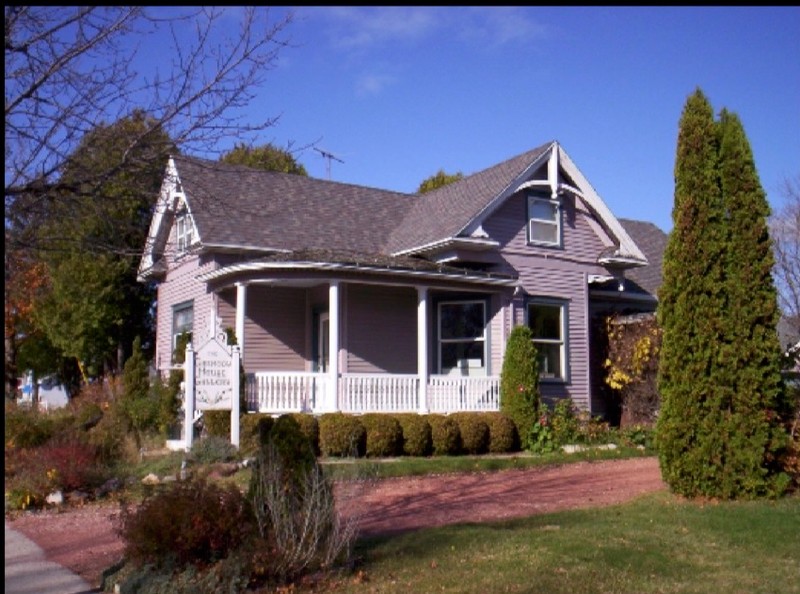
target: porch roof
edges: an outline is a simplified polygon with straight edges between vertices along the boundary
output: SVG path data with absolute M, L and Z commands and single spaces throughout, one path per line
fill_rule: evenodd
M 277 253 L 255 259 L 247 260 L 224 266 L 198 276 L 198 280 L 205 282 L 224 280 L 245 273 L 254 273 L 285 270 L 296 270 L 374 274 L 385 274 L 410 278 L 447 280 L 463 283 L 502 286 L 516 286 L 518 278 L 514 275 L 492 273 L 449 266 L 410 256 L 393 256 L 338 250 L 322 250 L 308 249 L 282 253 Z

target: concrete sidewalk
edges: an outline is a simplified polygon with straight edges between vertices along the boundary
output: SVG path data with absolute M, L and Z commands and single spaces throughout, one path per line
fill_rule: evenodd
M 53 562 L 47 561 L 41 548 L 18 531 L 12 530 L 6 521 L 5 526 L 5 594 L 87 594 L 100 592 L 100 589 L 94 589 L 78 575 Z

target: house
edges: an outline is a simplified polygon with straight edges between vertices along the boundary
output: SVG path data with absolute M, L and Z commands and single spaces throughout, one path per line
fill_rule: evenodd
M 516 324 L 530 325 L 539 354 L 540 387 L 546 401 L 570 397 L 580 409 L 602 415 L 605 403 L 592 387 L 590 356 L 590 319 L 593 311 L 607 306 L 655 308 L 655 299 L 640 274 L 649 262 L 626 226 L 617 219 L 558 142 L 550 142 L 424 195 L 407 194 L 178 156 L 170 157 L 139 270 L 139 280 L 158 285 L 156 364 L 162 372 L 173 366 L 173 350 L 181 333 L 203 331 L 212 315 L 235 332 L 246 375 L 247 406 L 252 411 L 366 412 L 498 410 L 499 380 L 507 337 Z

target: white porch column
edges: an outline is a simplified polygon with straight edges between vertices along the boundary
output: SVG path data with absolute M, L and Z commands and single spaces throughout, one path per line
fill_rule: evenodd
M 331 411 L 335 411 L 339 410 L 339 403 L 338 399 L 339 389 L 339 352 L 340 304 L 339 281 L 330 281 L 329 290 L 329 393 L 327 399 L 328 403 L 326 408 Z
M 417 339 L 418 367 L 419 385 L 418 402 L 420 414 L 427 414 L 429 410 L 427 395 L 427 388 L 429 371 L 428 366 L 428 330 L 427 299 L 428 291 L 427 287 L 423 287 L 417 286 L 418 303 L 417 314 Z
M 237 282 L 236 287 L 237 291 L 236 296 L 236 308 L 235 331 L 240 354 L 242 362 L 244 360 L 245 334 L 246 301 L 247 297 L 247 283 Z

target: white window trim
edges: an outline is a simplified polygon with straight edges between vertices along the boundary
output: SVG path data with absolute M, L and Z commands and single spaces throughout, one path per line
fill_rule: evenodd
M 188 330 L 177 331 L 176 317 L 180 311 L 192 310 L 192 324 L 188 332 L 193 333 L 194 322 L 193 301 L 186 301 L 172 306 L 172 317 L 171 340 L 171 346 L 170 359 L 174 358 L 174 354 L 177 344 L 177 337 Z
M 444 374 L 442 367 L 442 344 L 449 344 L 469 342 L 483 342 L 483 358 L 482 375 L 488 375 L 488 357 L 487 322 L 486 318 L 487 310 L 487 306 L 486 301 L 478 299 L 479 300 L 456 300 L 440 301 L 437 306 L 437 368 L 439 374 Z M 482 334 L 478 337 L 459 339 L 442 339 L 442 307 L 449 305 L 465 305 L 467 304 L 477 304 L 481 305 L 483 312 L 483 319 Z
M 534 344 L 552 344 L 560 346 L 560 360 L 561 364 L 560 377 L 542 377 L 540 374 L 540 382 L 551 383 L 569 383 L 568 346 L 568 302 L 559 299 L 537 298 L 527 300 L 525 312 L 526 323 L 530 328 L 530 307 L 539 305 L 543 306 L 558 307 L 560 311 L 561 338 L 559 340 L 534 338 L 533 340 Z
M 559 200 L 536 194 L 528 194 L 526 203 L 528 222 L 527 226 L 528 240 L 528 244 L 555 247 L 561 247 L 562 243 L 562 227 L 561 223 L 562 217 L 561 208 L 561 204 Z M 533 223 L 545 224 L 555 227 L 556 240 L 552 242 L 533 239 L 532 228 Z M 537 202 L 543 202 L 551 205 L 555 207 L 555 221 L 551 219 L 543 219 L 532 217 L 532 205 Z
M 188 210 L 182 210 L 177 213 L 176 220 L 176 242 L 177 252 L 180 254 L 186 253 L 194 243 L 194 226 L 192 218 Z

